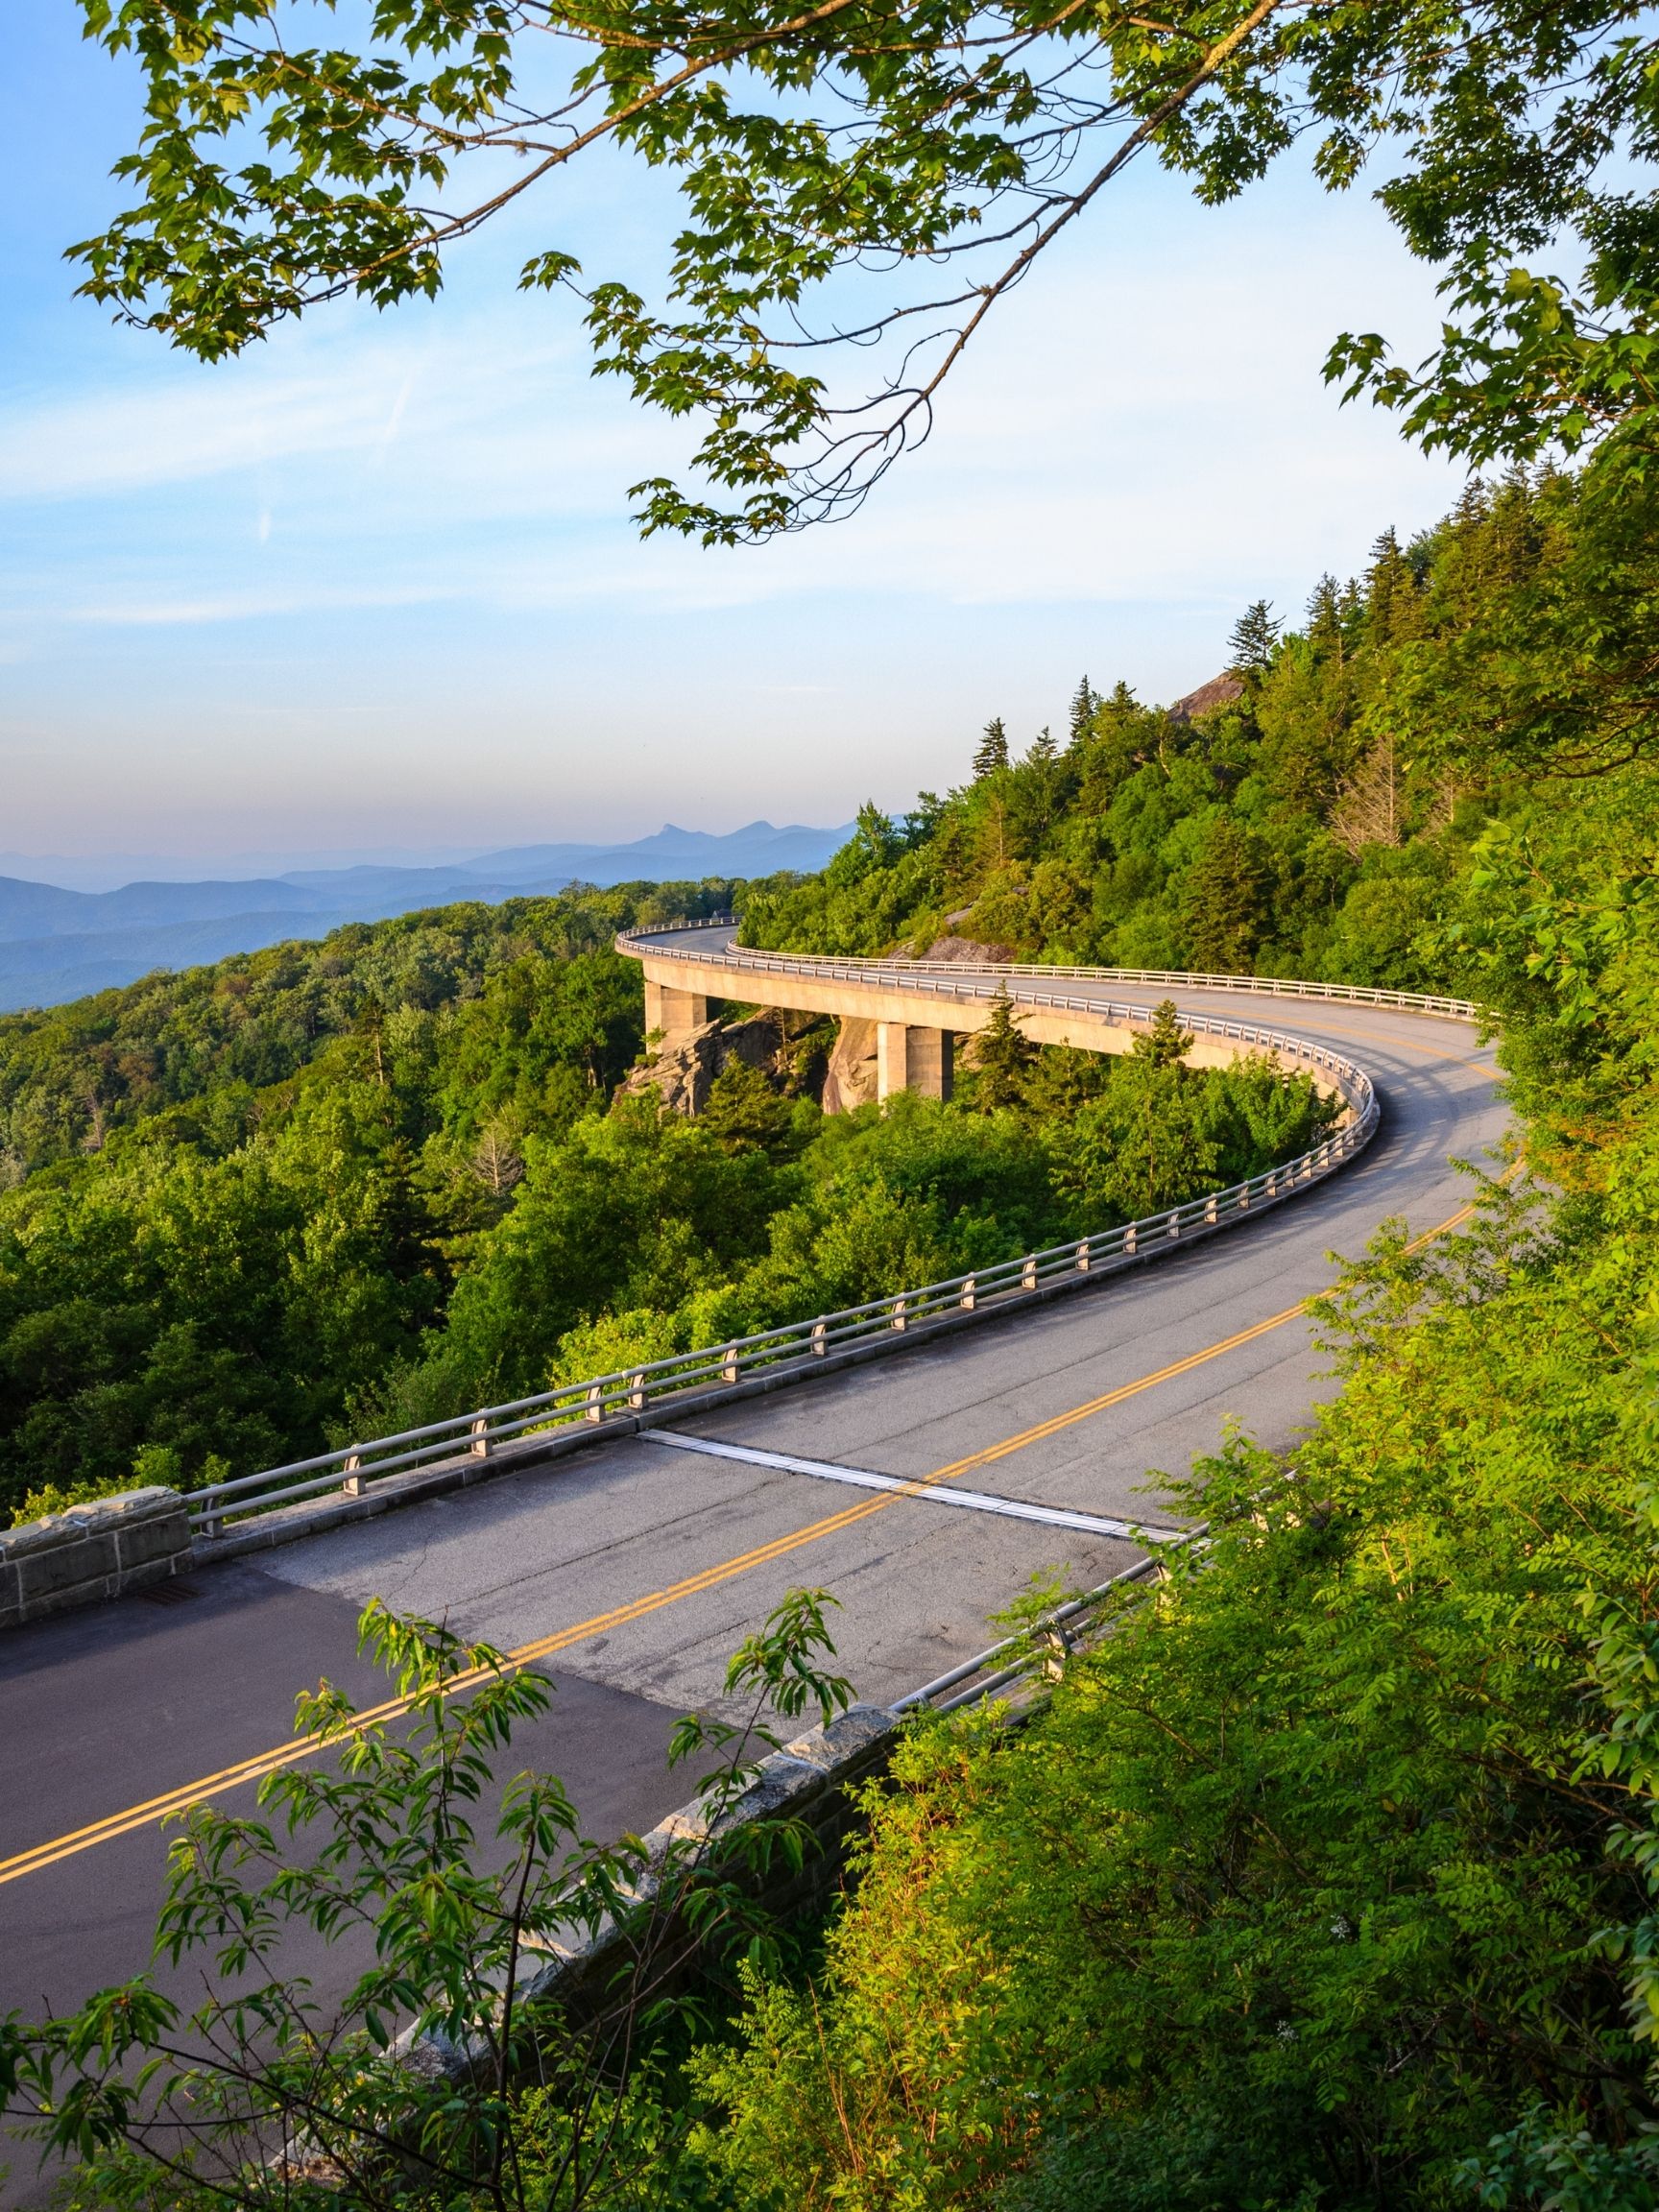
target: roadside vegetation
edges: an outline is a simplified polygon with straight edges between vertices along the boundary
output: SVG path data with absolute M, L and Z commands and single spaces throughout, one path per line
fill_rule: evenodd
M 1295 974 L 1419 989 L 1486 990 L 1478 944 L 1494 852 L 1515 852 L 1547 816 L 1580 825 L 1594 771 L 1630 752 L 1648 686 L 1644 540 L 1626 503 L 1588 500 L 1578 479 L 1549 475 L 1471 491 L 1442 527 L 1404 549 L 1386 535 L 1362 579 L 1320 585 L 1298 630 L 1252 608 L 1234 638 L 1235 673 L 1189 714 L 1078 686 L 1068 734 L 1015 748 L 994 721 L 957 789 L 895 822 L 867 806 L 855 836 L 819 878 L 619 889 L 405 917 L 0 1021 L 0 1510 L 33 1510 L 141 1479 L 197 1483 L 950 1275 L 1198 1195 L 1297 1153 L 1320 1132 L 1313 1094 L 1263 1065 L 1197 1076 L 1156 1045 L 1132 1062 L 1029 1048 L 1006 1023 L 952 1104 L 822 1117 L 810 1052 L 763 1072 L 732 1059 L 694 1123 L 616 1090 L 644 1048 L 638 970 L 611 950 L 618 926 L 737 903 L 750 942 L 846 953 L 991 946 L 1018 957 Z
M 778 941 L 873 950 L 970 931 L 1031 956 L 1211 958 L 1361 976 L 1358 916 L 1392 950 L 1377 980 L 1464 988 L 1492 1010 L 1519 1125 L 1518 1160 L 1473 1164 L 1473 1224 L 1429 1248 L 1385 1229 L 1320 1314 L 1344 1387 L 1286 1461 L 1238 1439 L 1190 1477 L 1210 1546 L 1122 1615 L 1026 1725 L 920 1720 L 868 1802 L 853 1885 L 828 1920 L 753 1942 L 694 2016 L 671 2007 L 600 2082 L 578 2071 L 511 2118 L 543 2143 L 511 2181 L 368 2161 L 361 2186 L 324 2176 L 318 2203 L 721 2206 L 736 2212 L 1214 2212 L 1475 2205 L 1609 2212 L 1659 2205 L 1655 1592 L 1659 1592 L 1659 776 L 1644 755 L 1647 596 L 1626 496 L 1623 566 L 1585 488 L 1551 477 L 1471 495 L 1447 526 L 1337 597 L 1348 627 L 1276 636 L 1259 609 L 1241 629 L 1238 692 L 1187 722 L 1108 699 L 1081 713 L 1070 744 L 1004 765 L 995 739 L 965 787 L 896 830 L 872 818 L 822 879 L 749 892 L 749 928 Z M 1318 1106 L 1266 1068 L 1194 1075 L 1168 1017 L 1131 1061 L 1035 1053 L 1002 1022 L 957 1101 L 827 1119 L 786 1082 L 733 1061 L 694 1123 L 610 1091 L 640 1045 L 630 971 L 604 949 L 630 894 L 366 931 L 287 1069 L 257 1084 L 224 1036 L 164 1097 L 133 1099 L 95 1152 L 63 1142 L 3 1201 L 12 1434 L 88 1433 L 138 1373 L 171 1410 L 105 1431 L 112 1475 L 133 1441 L 181 1455 L 180 1405 L 216 1451 L 230 1408 L 270 1386 L 285 1310 L 338 1328 L 287 1357 L 320 1424 L 358 1386 L 355 1343 L 379 1346 L 382 1410 L 462 1378 L 514 1387 L 974 1262 L 1307 1142 Z M 211 1286 L 183 1327 L 125 1368 L 107 1330 L 133 1254 L 180 1254 L 145 1281 Z M 153 1009 L 221 1008 L 240 974 L 313 990 L 335 943 L 144 987 Z M 120 994 L 10 1029 L 11 1097 L 23 1043 L 81 1070 L 136 1005 Z M 1324 884 L 1292 933 L 1270 887 L 1262 926 L 1224 943 L 1193 933 L 1227 883 Z M 318 1212 L 290 1203 L 288 1243 L 248 1248 L 233 1191 L 289 1192 L 304 1160 Z M 226 2201 L 98 2155 L 85 2185 L 149 2205 Z M 1349 852 L 1343 810 L 1377 788 L 1384 747 L 1394 810 Z M 471 929 L 472 963 L 442 991 L 398 984 Z M 1295 733 L 1341 752 L 1323 785 L 1276 767 Z M 353 1205 L 383 1241 L 328 1246 L 314 1221 Z M 224 1339 L 252 1294 L 273 1298 L 254 1358 Z M 1037 888 L 1063 867 L 1086 887 L 1048 932 Z M 445 2104 L 471 2160 L 501 2115 Z M 1009 829 L 1033 789 L 1059 793 L 1040 833 Z M 102 1342 L 109 1379 L 78 1377 L 70 1353 Z M 264 1411 L 244 1451 L 294 1434 Z M 1262 878 L 1218 873 L 1232 838 Z M 265 2202 L 270 2177 L 229 2185 L 229 2201 Z
M 444 248 L 517 193 L 428 214 L 409 184 L 554 124 L 517 97 L 517 34 L 569 31 L 589 131 L 542 142 L 541 176 L 607 135 L 687 187 L 666 301 L 585 274 L 558 243 L 524 268 L 525 284 L 580 288 L 599 364 L 678 419 L 706 410 L 696 476 L 635 487 L 641 525 L 733 543 L 857 507 L 913 435 L 964 336 L 1140 146 L 1221 202 L 1311 132 L 1314 174 L 1342 190 L 1384 153 L 1381 205 L 1443 282 L 1437 349 L 1411 369 L 1370 331 L 1337 338 L 1327 374 L 1473 468 L 1515 467 L 1415 542 L 1382 537 L 1362 578 L 1323 582 L 1291 626 L 1259 603 L 1235 633 L 1233 679 L 1180 715 L 1084 684 L 1060 735 L 987 728 L 964 785 L 893 822 L 875 806 L 823 877 L 742 894 L 752 941 L 834 953 L 995 944 L 1025 959 L 1239 969 L 1468 994 L 1496 1021 L 1519 1134 L 1512 1175 L 1474 1163 L 1470 1230 L 1421 1249 L 1386 1226 L 1320 1316 L 1343 1386 L 1284 1460 L 1239 1437 L 1190 1477 L 1209 1544 L 1122 1614 L 1022 1727 L 925 1719 L 908 1729 L 838 1908 L 780 1944 L 757 1932 L 703 2011 L 678 2002 L 632 2040 L 519 2088 L 489 2064 L 437 2087 L 388 2079 L 394 2012 L 507 2036 L 476 1960 L 517 1924 L 469 1820 L 525 1694 L 486 1683 L 472 1738 L 440 1723 L 444 1671 L 493 1664 L 424 1623 L 366 1623 L 434 1711 L 413 1765 L 361 1737 L 344 1785 L 273 1777 L 264 1802 L 346 1814 L 322 1877 L 243 1825 L 198 1815 L 177 1861 L 164 1941 L 200 1934 L 233 1982 L 284 1912 L 371 1915 L 382 1963 L 338 2037 L 276 1981 L 263 2016 L 228 1998 L 225 2080 L 185 2088 L 205 2171 L 137 2161 L 121 2068 L 148 2052 L 157 2094 L 199 2059 L 145 1990 L 108 1993 L 74 2021 L 0 2034 L 0 2084 L 84 2159 L 70 2204 L 586 2212 L 1652 2212 L 1659 2204 L 1659 715 L 1654 40 L 1641 0 L 1184 1 L 1031 16 L 817 9 L 796 17 L 381 11 L 369 42 L 313 55 L 235 7 L 180 32 L 175 0 L 88 1 L 93 35 L 140 60 L 150 102 L 130 210 L 79 249 L 93 296 L 209 360 L 347 289 L 383 303 L 440 286 Z M 809 1104 L 734 1075 L 695 1128 L 609 1096 L 641 1042 L 625 974 L 603 949 L 628 894 L 465 920 L 428 916 L 0 1026 L 10 1193 L 0 1204 L 0 1433 L 12 1485 L 243 1464 L 378 1408 L 762 1316 L 893 1266 L 932 1272 L 1142 1188 L 1139 1135 L 1202 1130 L 1212 1174 L 1309 1110 L 1248 1070 L 1226 1098 L 1149 1052 L 1103 1078 L 995 1052 L 960 1105 L 818 1127 Z M 922 273 L 981 238 L 1009 259 L 826 326 L 807 295 L 850 266 Z M 833 1706 L 815 1595 L 749 1647 L 750 1679 Z M 913 366 L 867 399 L 801 368 L 802 338 L 869 346 L 905 332 Z M 533 1892 L 567 1833 L 560 1794 L 527 1777 L 503 1838 Z M 301 987 L 273 1058 L 230 1046 L 261 976 Z M 459 933 L 473 949 L 439 976 L 390 954 Z M 1068 151 L 1098 128 L 1115 149 L 1069 177 Z

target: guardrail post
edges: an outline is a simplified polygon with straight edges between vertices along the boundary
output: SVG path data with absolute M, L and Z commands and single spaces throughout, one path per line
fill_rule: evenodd
M 589 1386 L 585 1400 L 585 1419 L 590 1423 L 600 1423 L 604 1417 L 604 1390 L 602 1384 L 596 1382 Z
M 1132 1222 L 1124 1228 L 1122 1249 L 1126 1256 L 1135 1256 L 1138 1248 L 1138 1228 L 1136 1223 Z
M 971 1273 L 962 1284 L 958 1302 L 961 1310 L 971 1311 L 975 1310 L 976 1298 L 976 1277 Z
M 722 1380 L 728 1383 L 735 1382 L 739 1378 L 740 1367 L 738 1352 L 735 1345 L 727 1345 L 722 1356 L 721 1372 Z
M 1034 1290 L 1038 1286 L 1038 1270 L 1036 1258 L 1032 1256 L 1024 1261 L 1022 1273 L 1022 1290 Z
M 810 1353 L 817 1358 L 827 1356 L 827 1325 L 821 1318 L 812 1324 L 810 1338 Z
M 1215 1194 L 1211 1194 L 1206 1200 L 1205 1220 L 1207 1224 L 1214 1224 L 1217 1219 L 1217 1203 Z
M 366 1483 L 360 1469 L 362 1464 L 360 1455 L 353 1453 L 347 1457 L 343 1465 L 342 1493 L 349 1497 L 360 1497 L 365 1493 Z
M 1075 1267 L 1078 1272 L 1089 1272 L 1091 1267 L 1091 1252 L 1089 1240 L 1086 1238 L 1079 1241 L 1076 1250 Z
M 1047 1679 L 1058 1682 L 1063 1675 L 1067 1661 L 1074 1647 L 1074 1640 L 1063 1623 L 1054 1623 L 1044 1633 L 1041 1640 L 1044 1648 L 1043 1671 Z
M 1171 1210 L 1167 1219 L 1166 1234 L 1169 1238 L 1178 1238 L 1180 1233 L 1179 1209 Z
M 630 1408 L 637 1411 L 644 1408 L 646 1402 L 645 1378 L 642 1372 L 637 1372 L 630 1379 L 628 1400 Z
M 907 1326 L 907 1299 L 900 1295 L 893 1302 L 889 1325 L 895 1330 L 903 1331 Z
M 492 1449 L 489 1433 L 488 1416 L 479 1416 L 470 1423 L 469 1451 L 470 1455 L 481 1457 L 489 1457 Z

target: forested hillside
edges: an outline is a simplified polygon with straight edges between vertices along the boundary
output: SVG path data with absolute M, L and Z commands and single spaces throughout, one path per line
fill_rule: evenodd
M 1358 592 L 1319 591 L 1303 633 L 1263 646 L 1235 708 L 1183 733 L 1112 701 L 1065 755 L 987 771 L 886 850 L 843 856 L 822 884 L 765 902 L 774 936 L 930 934 L 957 902 L 1030 952 L 1218 959 L 1471 989 L 1498 1018 L 1527 1173 L 1486 1190 L 1476 1228 L 1430 1251 L 1383 1233 L 1322 1316 L 1345 1386 L 1290 1460 L 1238 1444 L 1192 1476 L 1213 1541 L 1152 1602 L 1135 1601 L 1028 1729 L 925 1722 L 906 1741 L 895 1791 L 872 1791 L 861 1876 L 810 1974 L 753 1978 L 739 2043 L 705 2051 L 688 2164 L 736 2207 L 847 2212 L 1234 2212 L 1242 2206 L 1636 2212 L 1659 2204 L 1659 1446 L 1655 1328 L 1659 1321 L 1659 788 L 1652 586 L 1659 519 L 1647 483 L 1610 474 L 1471 496 L 1448 526 L 1402 555 L 1387 543 Z
M 1179 1064 L 1179 1033 L 1112 1070 L 1079 1054 L 1032 1055 L 1013 1027 L 958 1104 L 823 1117 L 805 1066 L 764 1070 L 733 1057 L 696 1121 L 663 1111 L 656 1090 L 619 1091 L 644 1045 L 640 971 L 612 949 L 620 926 L 723 907 L 734 887 L 722 881 L 442 909 L 153 980 L 41 1015 L 0 1017 L 0 1094 L 6 1185 L 0 1191 L 0 1507 L 26 1515 L 136 1479 L 195 1485 L 672 1350 L 797 1318 L 1031 1249 L 1224 1186 L 1305 1148 L 1328 1123 L 1312 1088 L 1264 1066 L 1196 1075 Z
M 1028 1066 L 1016 1030 L 952 1105 L 823 1118 L 810 1055 L 762 1070 L 733 1059 L 698 1121 L 660 1112 L 652 1088 L 618 1090 L 644 1046 L 638 971 L 611 948 L 619 926 L 737 903 L 748 941 L 829 951 L 925 950 L 944 940 L 1038 958 L 1278 972 L 1400 986 L 1480 990 L 1494 854 L 1584 811 L 1637 743 L 1654 680 L 1644 541 L 1626 507 L 1587 501 L 1576 480 L 1550 475 L 1472 491 L 1443 526 L 1404 549 L 1386 535 L 1358 583 L 1319 585 L 1298 629 L 1256 606 L 1238 626 L 1231 677 L 1174 713 L 1079 686 L 1064 744 L 1045 733 L 1014 757 L 999 722 L 964 746 L 964 784 L 893 823 L 873 806 L 822 877 L 617 890 L 437 910 L 150 981 L 43 1014 L 0 1017 L 0 1504 L 157 1476 L 190 1484 L 820 1310 L 1001 1258 L 1213 1189 L 1300 1149 L 1321 1123 L 1312 1094 L 1266 1070 L 1196 1078 L 1167 1050 L 1112 1066 L 1050 1051 Z
M 508 1208 L 527 1149 L 604 1105 L 640 1046 L 643 1009 L 637 969 L 611 950 L 614 930 L 637 918 L 701 910 L 697 890 L 637 886 L 348 926 L 319 945 L 287 945 L 38 1013 L 0 1017 L 0 1431 L 7 1455 L 3 1507 L 44 1486 L 116 1485 L 134 1472 L 194 1481 L 323 1445 L 325 1422 L 440 1319 L 471 1242 Z
M 1461 949 L 1435 925 L 1458 912 L 1472 844 L 1491 820 L 1529 809 L 1539 769 L 1575 778 L 1626 757 L 1653 702 L 1652 554 L 1626 510 L 1585 500 L 1576 479 L 1548 474 L 1470 490 L 1444 524 L 1404 547 L 1386 531 L 1361 579 L 1319 582 L 1300 621 L 1286 632 L 1264 605 L 1250 609 L 1235 634 L 1230 700 L 1185 718 L 1141 704 L 1120 685 L 1102 698 L 1081 684 L 1065 732 L 1015 748 L 999 720 L 981 738 L 971 778 L 943 800 L 927 793 L 896 824 L 867 807 L 857 835 L 818 878 L 746 902 L 747 941 L 783 949 L 867 954 L 899 944 L 918 952 L 949 933 L 1007 948 L 1021 958 L 1283 974 L 1415 990 L 1450 987 L 1466 970 Z

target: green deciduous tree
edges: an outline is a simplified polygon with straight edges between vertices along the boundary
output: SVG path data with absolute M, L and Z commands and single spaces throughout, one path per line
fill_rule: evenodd
M 78 2211 L 347 2206 L 365 2212 L 571 2212 L 672 2202 L 687 2115 L 661 2103 L 659 2049 L 677 2041 L 675 1985 L 694 1957 L 714 1983 L 734 1956 L 768 1957 L 771 1925 L 753 1901 L 757 1880 L 775 1863 L 799 1870 L 816 1839 L 788 1815 L 731 1820 L 762 1758 L 810 1713 L 827 1721 L 848 1705 L 852 1687 L 830 1671 L 825 1593 L 792 1590 L 733 1657 L 723 1686 L 735 1719 L 685 1718 L 675 1729 L 670 1764 L 690 1769 L 705 1823 L 652 1858 L 637 1836 L 601 1846 L 582 1838 L 575 1806 L 557 1777 L 527 1770 L 497 1780 L 495 1764 L 552 1700 L 551 1685 L 495 1649 L 371 1602 L 359 1622 L 360 1647 L 391 1676 L 391 1699 L 364 1714 L 327 1682 L 299 1697 L 296 1729 L 306 1756 L 263 1780 L 253 1816 L 195 1806 L 172 1848 L 156 1957 L 199 1965 L 206 1995 L 188 2011 L 146 1977 L 96 1993 L 77 2014 L 40 2024 L 0 2021 L 0 2084 L 11 2111 L 50 2150 L 78 2159 L 66 2195 Z M 614 1972 L 574 2000 L 535 1988 L 552 1945 L 620 1930 Z M 361 1966 L 339 2004 L 324 2002 L 287 1956 L 296 1930 L 354 1952 Z
M 1349 188 L 1382 151 L 1381 202 L 1409 249 L 1441 272 L 1447 325 L 1421 368 L 1392 364 L 1381 334 L 1350 333 L 1334 349 L 1329 373 L 1398 409 L 1411 433 L 1481 462 L 1607 441 L 1640 453 L 1654 409 L 1653 36 L 1643 0 L 1488 0 L 1450 12 L 1442 0 L 1178 0 L 1153 15 L 1117 1 L 1085 12 L 937 1 L 899 12 L 853 0 L 805 10 L 736 0 L 696 16 L 638 0 L 607 14 L 562 0 L 461 0 L 437 14 L 384 6 L 348 23 L 301 3 L 277 24 L 259 0 L 82 0 L 89 33 L 136 63 L 147 106 L 137 144 L 117 167 L 129 204 L 78 252 L 88 294 L 210 360 L 344 293 L 386 303 L 440 290 L 447 253 L 495 214 L 539 201 L 547 228 L 519 282 L 574 298 L 602 370 L 702 434 L 692 477 L 635 485 L 640 522 L 719 541 L 764 535 L 855 508 L 900 453 L 927 434 L 941 383 L 983 322 L 1048 247 L 1146 150 L 1211 204 L 1238 195 L 1298 140 L 1328 188 Z M 571 163 L 607 146 L 666 175 L 684 198 L 660 297 L 581 264 L 561 233 L 559 189 Z M 833 364 L 851 357 L 871 381 L 842 392 Z M 851 317 L 839 284 L 863 272 Z

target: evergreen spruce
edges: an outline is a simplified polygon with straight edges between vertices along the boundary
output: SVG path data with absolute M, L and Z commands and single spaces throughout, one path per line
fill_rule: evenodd
M 1058 748 L 1048 727 L 1045 726 L 1033 741 L 1027 756 L 1027 761 L 1032 765 L 1046 767 L 1052 764 L 1058 757 Z
M 1136 1035 L 1131 1049 L 1131 1057 L 1162 1068 L 1181 1064 L 1194 1042 L 1194 1034 L 1182 1028 L 1177 1008 L 1173 999 L 1165 998 L 1155 1009 L 1151 1028 Z
M 1265 674 L 1271 665 L 1282 625 L 1271 616 L 1271 601 L 1262 599 L 1251 604 L 1236 625 L 1230 638 L 1230 672 L 1248 678 Z
M 1378 644 L 1390 643 L 1397 634 L 1404 606 L 1408 604 L 1415 591 L 1415 579 L 1392 525 L 1374 541 L 1372 565 L 1366 577 L 1366 609 L 1372 636 Z
M 1026 1076 L 1037 1057 L 1036 1049 L 1022 1030 L 1006 989 L 998 993 L 987 1026 L 977 1034 L 975 1056 L 977 1075 L 975 1097 L 980 1108 L 988 1112 L 1023 1103 Z
M 1069 711 L 1069 742 L 1073 747 L 1080 745 L 1090 733 L 1094 717 L 1102 703 L 1100 696 L 1094 690 L 1086 674 L 1081 680 L 1071 701 Z
M 738 1155 L 757 1149 L 775 1159 L 786 1156 L 793 1147 L 793 1114 L 790 1102 L 775 1088 L 762 1070 L 733 1053 L 713 1082 L 699 1116 L 700 1127 L 726 1154 Z
M 1265 918 L 1262 875 L 1247 836 L 1228 816 L 1217 817 L 1189 875 L 1183 903 L 1183 918 L 1188 932 L 1190 956 L 1197 970 L 1214 973 L 1249 972 Z
M 998 715 L 986 724 L 982 738 L 974 758 L 973 767 L 974 780 L 978 782 L 1007 768 L 1009 764 L 1009 748 L 1005 726 L 1001 717 Z
M 1310 598 L 1307 611 L 1307 639 L 1318 659 L 1343 660 L 1345 645 L 1340 589 L 1334 577 L 1327 571 L 1320 579 Z

